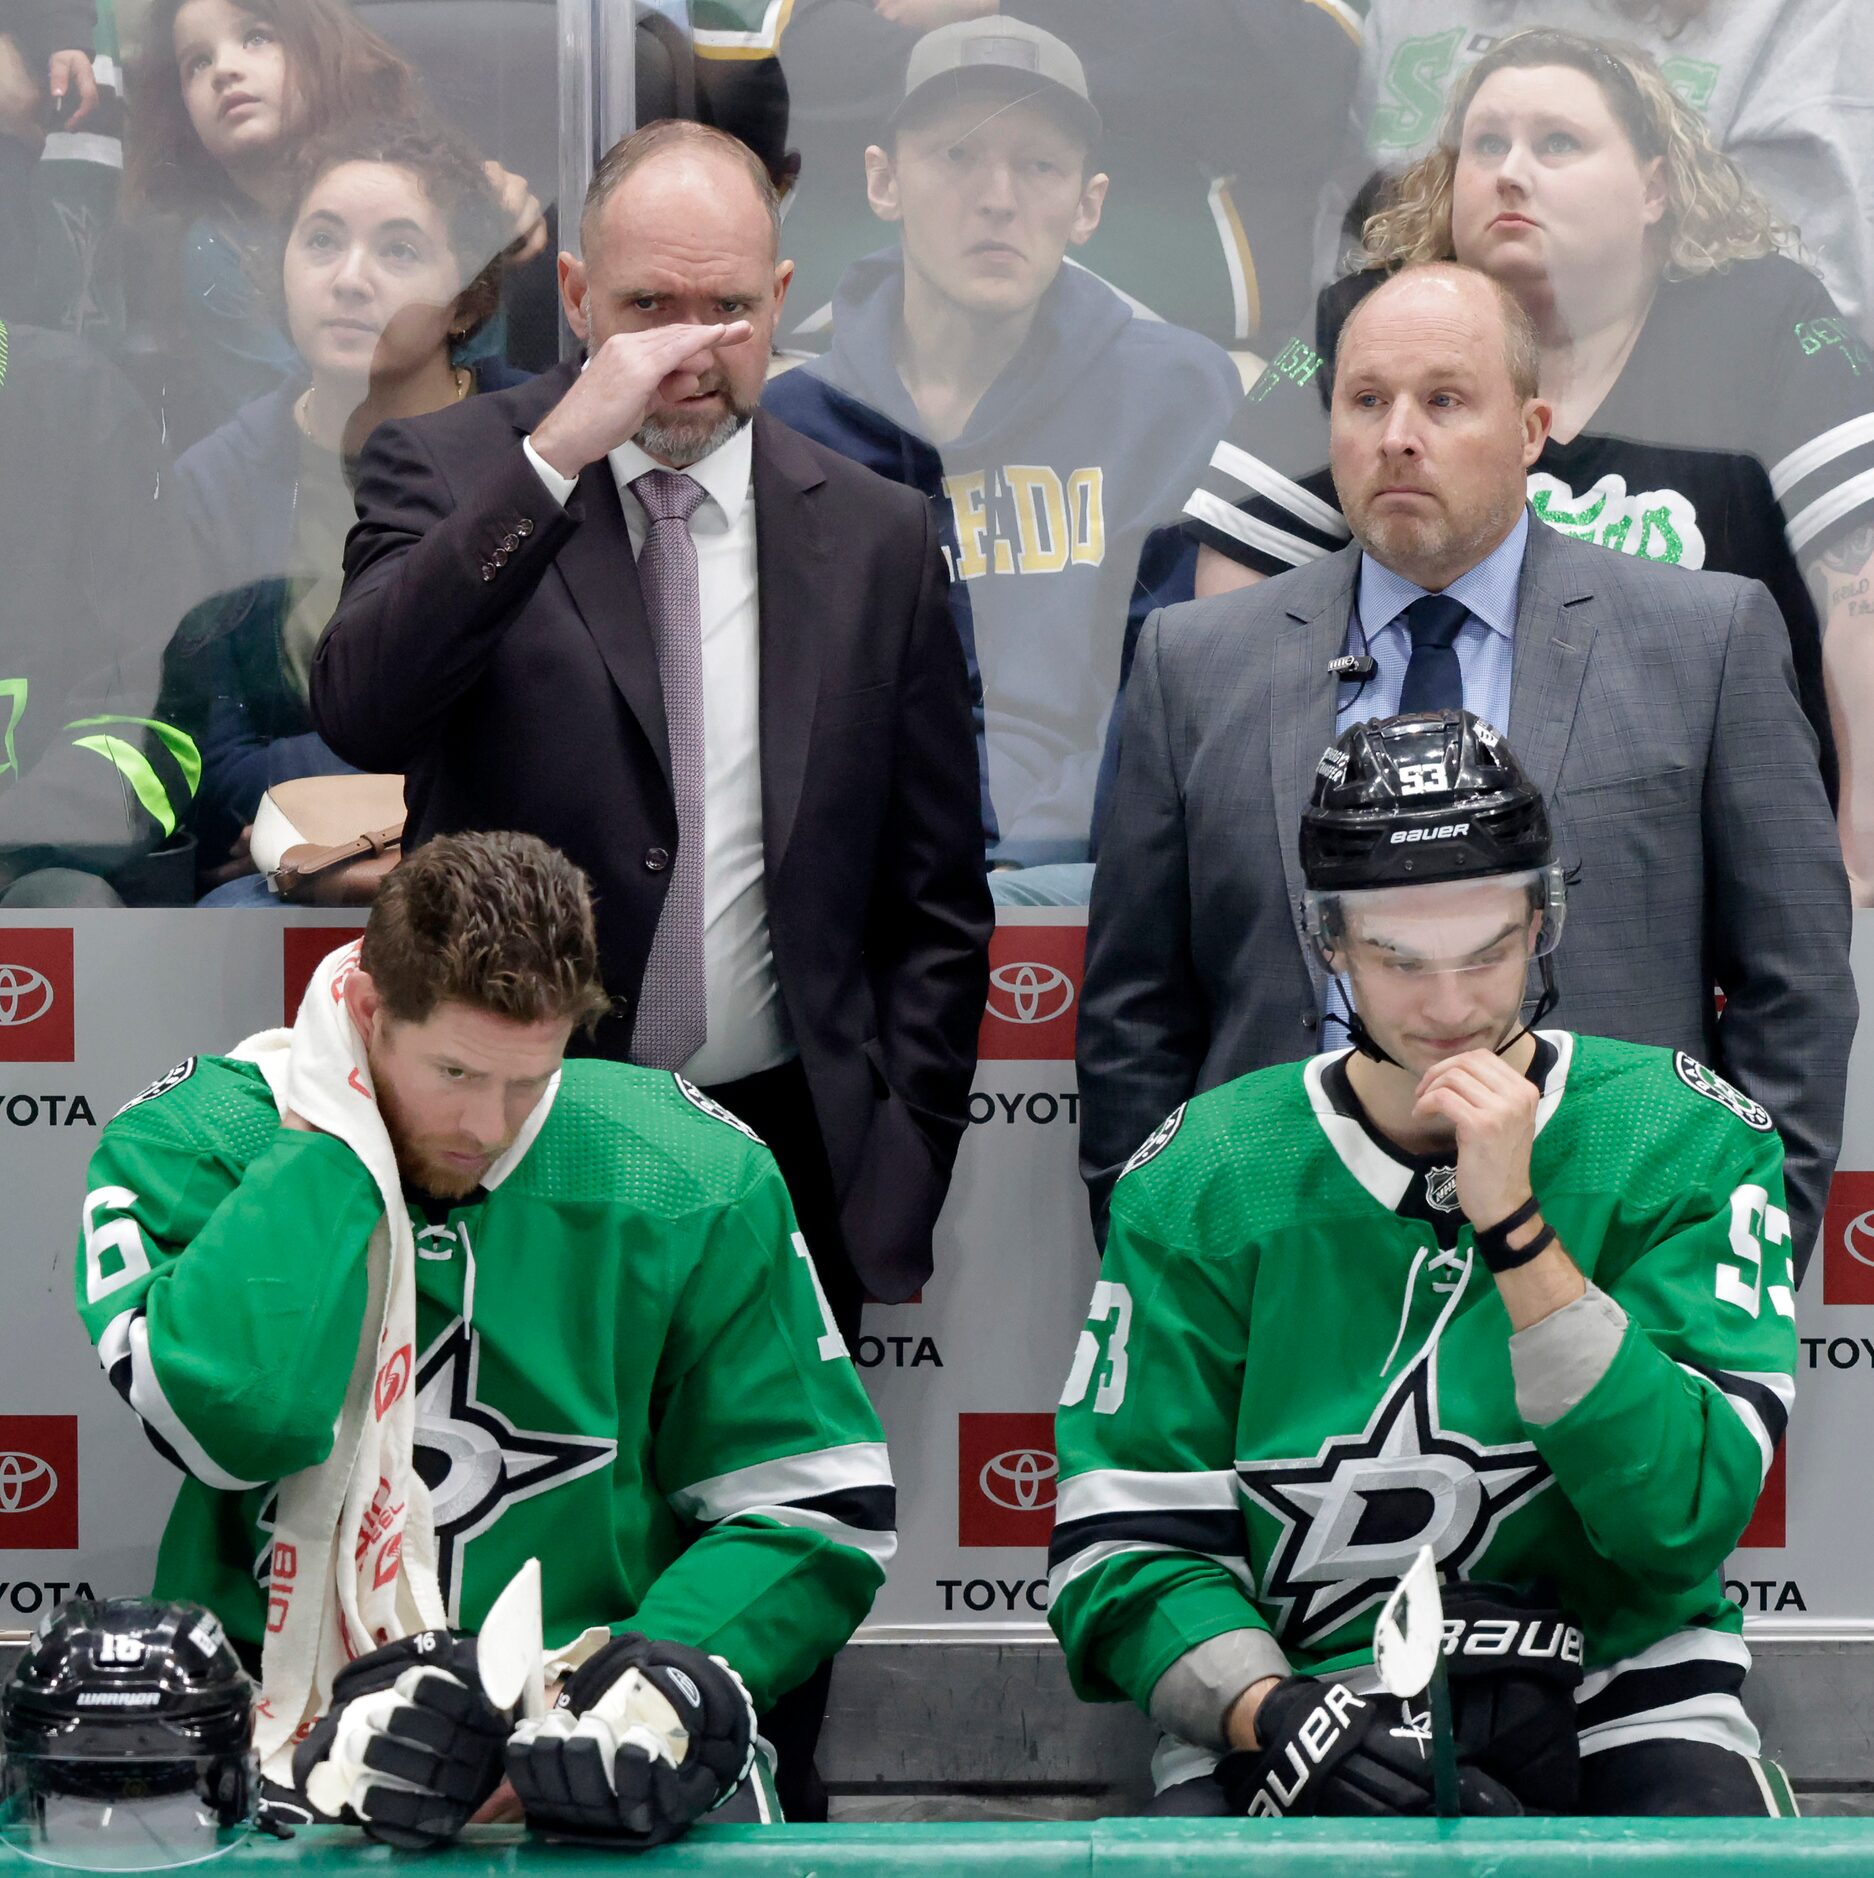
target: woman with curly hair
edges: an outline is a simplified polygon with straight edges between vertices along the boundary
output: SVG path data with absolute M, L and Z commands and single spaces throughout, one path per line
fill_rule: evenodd
M 494 359 L 464 366 L 457 355 L 497 308 L 510 221 L 472 152 L 449 132 L 422 124 L 383 130 L 341 128 L 303 150 L 285 206 L 289 231 L 273 248 L 270 305 L 294 345 L 294 374 L 181 455 L 165 491 L 183 520 L 200 601 L 179 626 L 165 659 L 165 708 L 194 734 L 203 755 L 196 828 L 203 885 L 217 889 L 215 904 L 269 904 L 271 899 L 248 858 L 246 835 L 264 791 L 276 782 L 345 770 L 313 730 L 307 699 L 311 655 L 340 594 L 344 541 L 353 520 L 352 463 L 376 424 L 441 409 L 475 392 L 515 384 L 522 377 Z
M 132 271 L 135 348 L 154 360 L 169 437 L 186 444 L 298 370 L 295 349 L 274 314 L 268 274 L 299 153 L 308 142 L 350 124 L 378 134 L 424 119 L 427 109 L 420 78 L 392 47 L 359 20 L 346 0 L 155 0 L 143 24 L 143 52 L 131 70 L 125 194 L 139 263 Z M 491 163 L 484 165 L 526 259 L 545 242 L 539 206 L 522 179 Z
M 1536 519 L 1619 552 L 1761 579 L 1777 600 L 1789 630 L 1798 687 L 1833 790 L 1839 750 L 1844 842 L 1860 899 L 1874 900 L 1874 650 L 1863 605 L 1874 568 L 1874 360 L 1815 276 L 1789 255 L 1794 239 L 1643 52 L 1539 28 L 1506 39 L 1476 64 L 1457 92 L 1439 145 L 1408 170 L 1366 226 L 1360 271 L 1320 296 L 1315 348 L 1293 340 L 1251 391 L 1185 513 L 1200 543 L 1199 594 L 1296 567 L 1348 541 L 1328 472 L 1326 393 L 1336 337 L 1351 308 L 1394 269 L 1417 262 L 1458 260 L 1498 279 L 1531 314 L 1541 345 L 1540 397 L 1553 409 L 1553 427 L 1527 483 Z M 1817 598 L 1828 618 L 1826 661 Z

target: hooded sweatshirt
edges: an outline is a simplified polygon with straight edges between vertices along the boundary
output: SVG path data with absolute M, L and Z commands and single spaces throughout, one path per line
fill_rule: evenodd
M 984 394 L 961 435 L 940 447 L 930 443 L 894 361 L 905 283 L 897 248 L 858 261 L 840 281 L 830 353 L 771 381 L 763 403 L 791 426 L 898 482 L 920 488 L 931 502 L 951 579 L 952 611 L 981 696 L 986 835 L 994 858 L 1026 863 L 1087 858 L 1101 748 L 1120 682 L 1128 625 L 1164 594 L 1140 581 L 1141 552 L 1152 530 L 1175 520 L 1194 468 L 1201 469 L 1240 395 L 1237 371 L 1222 349 L 1186 330 L 1135 316 L 1118 294 L 1083 269 L 1066 265 L 1042 297 L 1027 341 Z

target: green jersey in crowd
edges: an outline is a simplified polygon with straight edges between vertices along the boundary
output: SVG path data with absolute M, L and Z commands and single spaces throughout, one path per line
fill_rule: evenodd
M 638 1630 L 723 1655 L 764 1705 L 841 1647 L 870 1607 L 894 1544 L 894 1494 L 881 1430 L 828 1313 L 774 1160 L 728 1113 L 671 1074 L 583 1059 L 569 1063 L 519 1139 L 466 1201 L 411 1207 L 417 1250 L 416 1465 L 433 1498 L 441 1586 L 450 1622 L 470 1630 L 528 1556 L 542 1559 L 546 1642 L 560 1648 L 591 1626 Z M 77 1276 L 78 1307 L 107 1372 L 184 1478 L 162 1542 L 154 1592 L 203 1601 L 257 1657 L 266 1613 L 273 1483 L 326 1457 L 356 1358 L 366 1304 L 366 1250 L 382 1201 L 361 1160 L 334 1137 L 284 1128 L 261 1070 L 242 1060 L 202 1057 L 173 1070 L 107 1125 L 92 1161 Z
M 1545 1031 L 1528 1072 L 1541 1091 L 1530 1184 L 1565 1251 L 1627 1320 L 1612 1361 L 1587 1387 L 1513 1370 L 1510 1319 L 1458 1208 L 1453 1165 L 1406 1155 L 1373 1129 L 1350 1091 L 1343 1052 L 1253 1073 L 1194 1099 L 1154 1132 L 1116 1186 L 1101 1277 L 1058 1419 L 1061 1482 L 1051 1557 L 1051 1617 L 1082 1695 L 1149 1705 L 1158 1678 L 1188 1653 L 1224 1633 L 1261 1632 L 1268 1672 L 1333 1673 L 1369 1663 L 1375 1610 L 1425 1543 L 1448 1578 L 1551 1584 L 1584 1626 L 1583 1746 L 1593 1716 L 1628 1731 L 1689 1702 L 1725 1742 L 1755 1753 L 1755 1734 L 1735 1697 L 1749 1660 L 1719 1570 L 1748 1521 L 1792 1401 L 1796 1334 L 1781 1147 L 1767 1112 L 1683 1053 Z M 1657 1673 L 1609 1688 L 1631 1668 Z

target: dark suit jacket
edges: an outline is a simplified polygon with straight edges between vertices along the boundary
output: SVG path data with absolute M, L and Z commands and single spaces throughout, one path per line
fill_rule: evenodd
M 761 766 L 767 901 L 778 982 L 831 1162 L 848 1257 L 876 1297 L 901 1299 L 930 1275 L 931 1236 L 967 1113 L 993 917 L 983 872 L 969 694 L 926 503 L 758 414 L 752 467 L 758 536 Z M 311 684 L 315 722 L 337 753 L 367 770 L 404 772 L 412 840 L 465 829 L 520 828 L 554 843 L 590 874 L 607 985 L 624 1008 L 600 1027 L 599 1048 L 622 1058 L 677 839 L 663 700 L 628 536 L 609 462 L 589 465 L 562 511 L 524 456 L 521 441 L 563 394 L 578 367 L 572 361 L 530 383 L 376 431 L 363 454 L 342 599 L 317 651 Z
M 1849 963 L 1850 897 L 1811 730 L 1796 700 L 1786 630 L 1760 583 L 1646 563 L 1531 527 L 1514 632 L 1509 742 L 1550 803 L 1560 859 L 1576 872 L 1555 967 L 1561 993 L 1555 1020 L 1577 1031 L 1684 1049 L 1713 1065 L 1770 1109 L 1783 1139 L 1794 1249 L 1800 1267 L 1817 1233 L 1839 1143 L 1857 1001 Z M 1318 1049 L 1322 975 L 1300 927 L 1299 824 L 1320 755 L 1333 739 L 1337 685 L 1326 664 L 1343 649 L 1360 553 L 1354 545 L 1311 566 L 1229 595 L 1163 610 L 1146 624 L 1131 676 L 1118 784 L 1095 879 L 1078 1041 L 1082 1165 L 1099 1215 L 1122 1163 L 1171 1108 L 1201 1090 Z

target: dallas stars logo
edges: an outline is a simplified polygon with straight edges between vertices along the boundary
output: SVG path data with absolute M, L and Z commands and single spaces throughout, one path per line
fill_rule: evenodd
M 1486 1550 L 1501 1521 L 1550 1484 L 1552 1477 L 1531 1443 L 1487 1447 L 1439 1427 L 1433 1352 L 1413 1363 L 1382 1399 L 1362 1435 L 1328 1439 L 1314 1458 L 1237 1464 L 1245 1492 L 1284 1526 L 1260 1588 L 1264 1598 L 1280 1607 L 1278 1633 L 1302 1644 L 1317 1642 L 1385 1598 L 1425 1543 L 1443 1572 L 1464 1576 Z
M 440 1586 L 451 1624 L 459 1622 L 460 1564 L 466 1542 L 492 1527 L 506 1507 L 610 1465 L 617 1449 L 613 1440 L 518 1430 L 497 1410 L 478 1399 L 480 1338 L 458 1317 L 425 1353 L 418 1366 L 414 1465 L 430 1491 L 435 1520 Z

